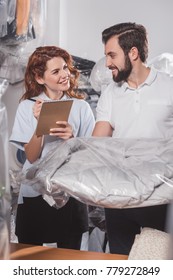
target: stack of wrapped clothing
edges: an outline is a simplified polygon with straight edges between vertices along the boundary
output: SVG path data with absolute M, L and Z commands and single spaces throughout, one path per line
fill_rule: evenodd
M 55 207 L 60 207 L 64 205 L 70 196 L 74 197 L 80 201 L 89 205 L 112 208 L 125 208 L 155 205 L 168 203 L 173 200 L 173 186 L 171 179 L 173 176 L 173 139 L 128 139 L 98 138 L 92 137 L 87 139 L 81 138 L 74 138 L 66 141 L 60 144 L 51 144 L 52 148 L 42 160 L 36 162 L 31 169 L 27 170 L 23 180 L 27 181 L 48 200 L 53 200 Z

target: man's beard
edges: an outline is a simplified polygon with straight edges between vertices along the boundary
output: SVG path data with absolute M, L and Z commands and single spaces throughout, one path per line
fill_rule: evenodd
M 118 70 L 118 73 L 115 77 L 113 74 L 113 80 L 118 83 L 124 81 L 126 81 L 130 74 L 132 70 L 132 65 L 130 60 L 127 54 L 125 57 L 125 66 L 123 70 L 116 69 Z

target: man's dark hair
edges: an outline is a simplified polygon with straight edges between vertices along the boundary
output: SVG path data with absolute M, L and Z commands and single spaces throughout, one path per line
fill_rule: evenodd
M 142 62 L 145 62 L 148 56 L 148 45 L 147 34 L 146 30 L 144 26 L 139 24 L 129 22 L 125 23 L 121 23 L 110 27 L 106 29 L 102 32 L 102 40 L 105 45 L 111 37 L 118 35 L 118 41 L 120 46 L 123 50 L 125 54 L 128 54 L 132 47 L 136 47 L 138 50 L 140 58 Z

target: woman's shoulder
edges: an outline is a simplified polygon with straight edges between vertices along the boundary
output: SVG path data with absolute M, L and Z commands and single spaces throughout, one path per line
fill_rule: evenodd
M 35 101 L 28 99 L 23 99 L 25 100 L 21 100 L 19 103 L 19 106 L 17 107 L 22 108 L 28 108 L 33 106 Z
M 73 106 L 75 107 L 76 111 L 77 109 L 81 111 L 86 111 L 84 112 L 88 111 L 91 111 L 91 108 L 89 104 L 86 100 L 82 99 L 73 99 L 74 101 L 74 105 Z
M 81 106 L 88 106 L 88 102 L 84 99 L 73 98 L 74 103 L 75 103 Z
M 17 110 L 17 114 L 21 115 L 25 116 L 23 115 L 27 115 L 29 116 L 31 114 L 34 103 L 34 101 L 27 99 L 23 99 L 25 100 L 21 100 L 18 105 Z

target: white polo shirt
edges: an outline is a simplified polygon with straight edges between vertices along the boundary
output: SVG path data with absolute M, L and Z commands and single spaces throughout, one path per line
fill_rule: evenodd
M 97 105 L 96 113 L 97 113 L 96 121 L 108 121 L 111 125 L 113 129 L 113 137 L 120 138 L 160 138 L 165 137 L 167 124 L 173 122 L 173 78 L 165 73 L 159 72 L 152 67 L 150 73 L 145 82 L 136 89 L 131 87 L 125 82 L 121 84 L 117 84 L 113 81 L 101 95 Z

